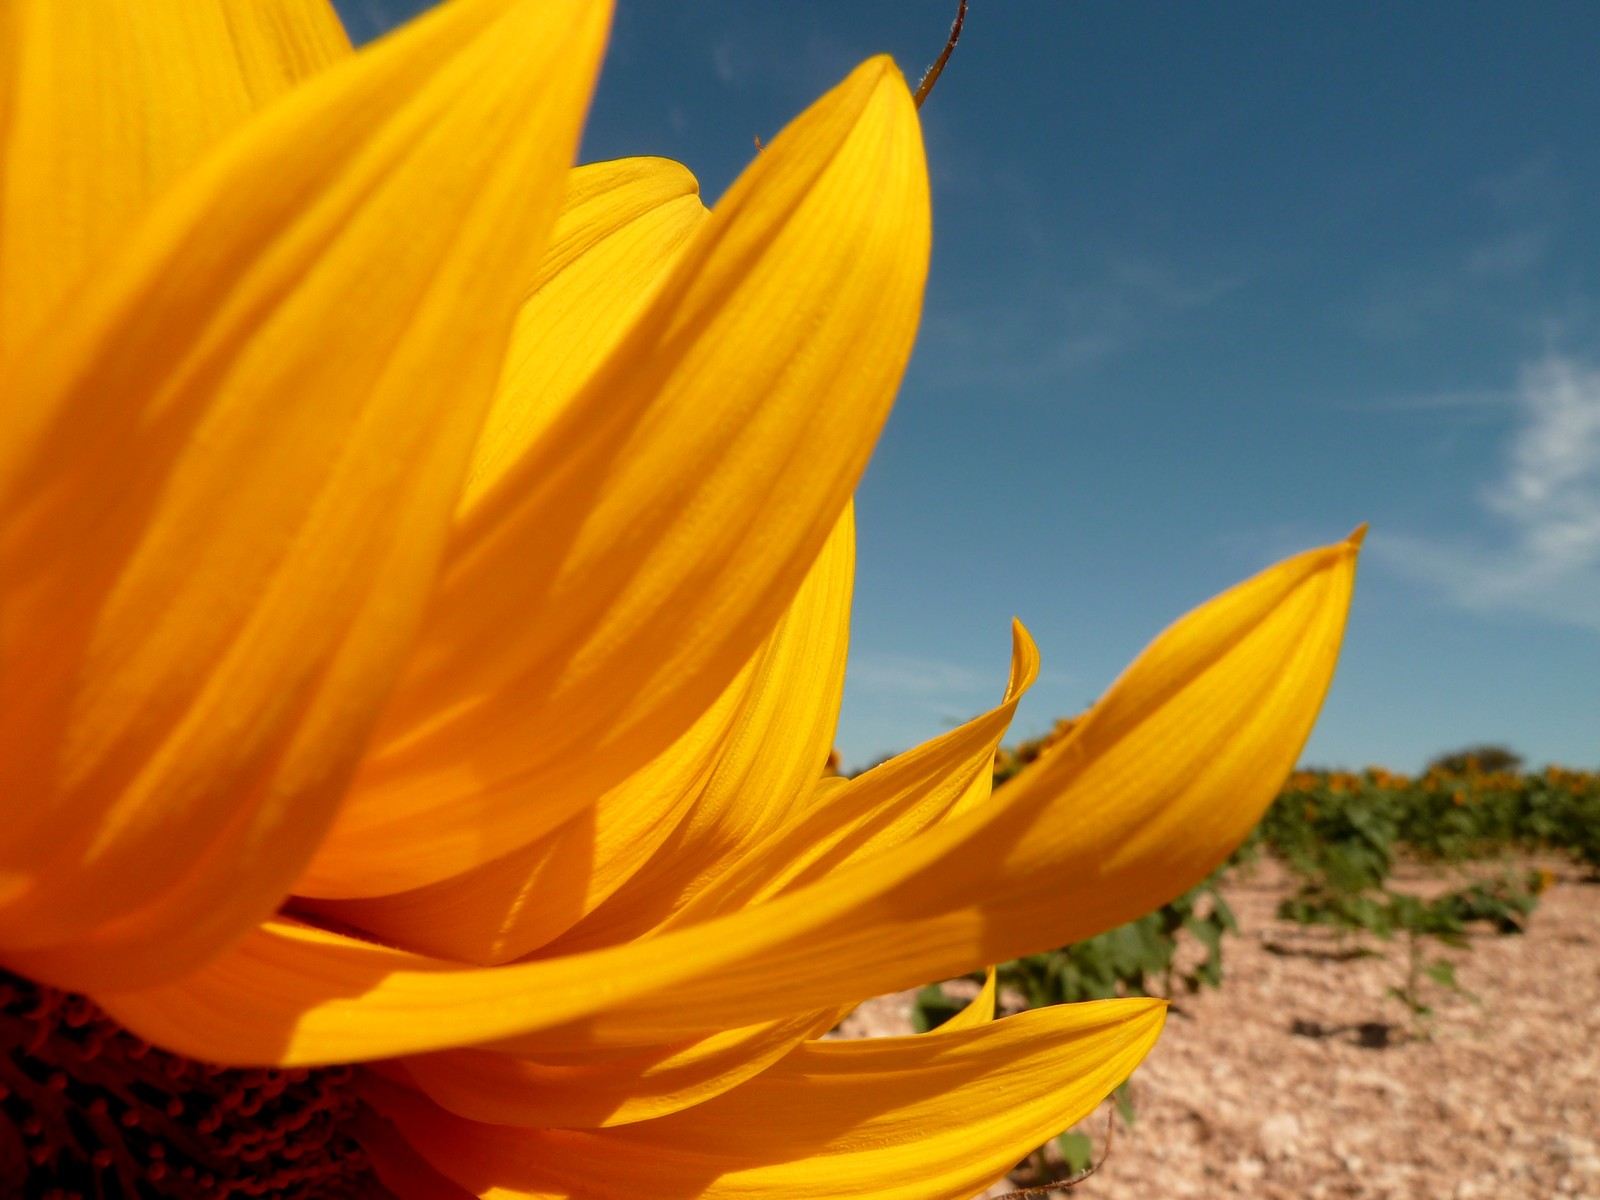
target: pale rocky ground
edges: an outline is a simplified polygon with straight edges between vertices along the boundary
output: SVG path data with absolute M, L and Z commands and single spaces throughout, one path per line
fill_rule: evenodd
M 1076 1200 L 1237 1197 L 1274 1200 L 1600 1200 L 1600 882 L 1560 860 L 1539 860 L 1557 874 L 1523 936 L 1475 935 L 1470 951 L 1449 951 L 1460 981 L 1482 1004 L 1431 989 L 1437 1012 L 1429 1039 L 1412 1038 L 1409 1015 L 1384 989 L 1400 981 L 1403 951 L 1391 944 L 1388 958 L 1343 958 L 1333 934 L 1276 920 L 1273 910 L 1292 885 L 1271 861 L 1225 887 L 1241 933 L 1225 942 L 1223 988 L 1180 999 L 1160 1042 L 1130 1084 L 1137 1122 L 1117 1130 L 1113 1152 L 1100 1173 L 1062 1194 Z M 840 1031 L 858 1036 L 907 1032 L 911 992 L 868 1002 Z M 1405 867 L 1397 877 L 1424 892 L 1446 886 L 1435 871 Z M 1107 1131 L 1104 1109 L 1078 1126 L 1100 1147 Z M 985 1196 L 1041 1181 L 1023 1171 Z

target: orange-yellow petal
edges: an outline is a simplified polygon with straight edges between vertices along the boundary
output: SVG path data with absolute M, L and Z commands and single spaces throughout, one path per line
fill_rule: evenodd
M 667 750 L 554 831 L 480 867 L 416 889 L 388 895 L 342 899 L 296 899 L 293 910 L 302 916 L 332 918 L 394 945 L 464 963 L 491 965 L 511 961 L 539 948 L 593 911 L 621 886 L 684 824 L 704 787 L 750 683 L 753 665 Z
M 474 867 L 549 830 L 669 745 L 742 669 L 788 605 L 855 487 L 899 381 L 919 316 L 929 243 L 927 179 L 916 112 L 899 71 L 881 58 L 867 63 L 795 121 L 756 161 L 720 203 L 659 296 L 628 337 L 457 530 L 419 645 L 339 818 L 300 889 L 317 897 L 374 894 L 422 885 Z
M 954 1016 L 939 1028 L 946 1031 L 975 1028 L 994 1021 L 996 1013 L 997 989 L 997 970 L 992 966 L 987 969 L 985 981 L 978 995 Z
M 728 870 L 811 798 L 834 738 L 846 664 L 855 549 L 853 507 L 849 504 L 791 607 L 761 653 L 727 736 L 715 757 L 712 773 L 671 835 L 607 900 L 568 933 L 541 952 L 541 958 L 630 940 L 658 927 Z
M 464 520 L 530 450 L 647 309 L 707 218 L 693 175 L 679 163 L 657 158 L 632 158 L 579 166 L 568 177 L 564 207 L 517 319 L 492 408 L 477 443 L 457 519 Z
M 177 985 L 100 998 L 119 1019 L 148 1038 L 202 1059 L 298 1062 L 347 1061 L 516 1037 L 521 1050 L 664 1044 L 709 1030 L 742 1026 L 954 974 L 1091 935 L 1179 894 L 1208 873 L 1253 826 L 1302 747 L 1332 674 L 1354 580 L 1354 541 L 1289 558 L 1196 610 L 1159 637 L 1084 720 L 1021 783 L 885 852 L 748 909 L 623 946 L 501 968 L 470 970 L 281 924 L 264 927 L 233 954 Z
M 0 693 L 0 791 L 8 797 L 8 836 L 0 855 L 0 954 L 29 977 L 89 991 L 175 977 L 220 951 L 274 909 L 322 837 L 419 621 L 519 300 L 555 217 L 606 31 L 607 7 L 579 0 L 460 0 L 326 72 L 267 110 L 164 194 L 79 300 L 8 377 L 0 446 L 0 674 L 13 683 Z
M 693 176 L 677 162 L 639 157 L 578 167 L 568 176 L 564 206 L 518 318 L 491 410 L 479 437 L 457 520 L 463 519 L 522 453 L 561 404 L 552 399 L 574 393 L 659 289 L 705 215 Z M 666 752 L 548 834 L 467 872 L 406 892 L 303 904 L 300 909 L 336 918 L 407 948 L 473 963 L 492 964 L 519 957 L 579 919 L 619 885 L 666 837 L 705 780 L 714 751 L 724 737 L 743 685 L 742 676 Z
M 0 7 L 0 301 L 0 363 L 29 344 L 48 318 L 162 188 L 264 104 L 350 54 L 349 44 L 328 0 L 266 0 L 245 4 L 216 0 L 141 0 L 136 4 L 66 0 L 10 0 Z
M 350 1119 L 349 1132 L 359 1142 L 367 1160 L 381 1184 L 399 1200 L 474 1200 L 471 1194 L 436 1171 L 392 1124 L 364 1106 Z
M 654 1119 L 706 1102 L 757 1075 L 805 1041 L 833 1026 L 840 1014 L 836 1009 L 716 1033 L 679 1046 L 655 1048 L 631 1056 L 544 1061 L 489 1048 L 468 1048 L 408 1057 L 404 1065 L 417 1086 L 445 1109 L 472 1120 L 526 1128 L 557 1126 L 568 1128 L 607 1127 Z
M 300 910 L 334 917 L 401 947 L 460 961 L 493 965 L 522 957 L 581 921 L 582 937 L 616 940 L 660 923 L 699 881 L 759 830 L 780 822 L 788 795 L 804 795 L 803 780 L 815 779 L 831 743 L 844 670 L 854 550 L 853 521 L 849 507 L 768 643 L 717 700 L 670 748 L 550 834 L 472 871 L 414 890 L 386 896 L 305 902 Z
M 966 1029 L 945 1028 L 917 1037 L 808 1043 L 741 1086 L 696 1107 L 653 1121 L 597 1131 L 510 1129 L 447 1115 L 407 1088 L 374 1079 L 363 1093 L 437 1169 L 477 1197 L 626 1200 L 648 1195 L 666 1200 L 965 1200 L 1000 1177 L 1031 1149 L 1087 1114 L 1132 1071 L 1157 1040 L 1166 1010 L 1161 1000 L 1119 1000 L 1051 1007 Z
M 674 916 L 668 928 L 681 928 L 754 904 L 890 850 L 947 817 L 974 788 L 986 788 L 991 779 L 995 752 L 1020 700 L 1037 676 L 1039 661 L 1037 647 L 1020 623 L 1014 623 L 1011 673 L 1002 703 L 958 728 L 895 757 L 833 790 L 759 843 L 747 849 L 727 873 L 715 880 Z

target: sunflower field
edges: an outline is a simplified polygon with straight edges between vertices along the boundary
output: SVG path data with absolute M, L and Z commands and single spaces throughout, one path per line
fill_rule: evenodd
M 1416 778 L 1372 767 L 1360 773 L 1308 770 L 1295 772 L 1248 841 L 1246 849 L 1268 849 L 1295 868 L 1316 871 L 1324 847 L 1363 840 L 1384 853 L 1403 852 L 1424 861 L 1450 864 L 1539 851 L 1566 852 L 1600 870 L 1600 774 L 1551 766 L 1538 773 L 1521 773 L 1513 762 L 1489 770 L 1477 756 L 1470 754 L 1446 756 Z
M 1031 1006 L 1128 995 L 1155 995 L 1175 1000 L 1224 980 L 1224 940 L 1237 926 L 1217 885 L 1228 869 L 1246 869 L 1266 854 L 1286 865 L 1297 879 L 1297 893 L 1282 903 L 1279 916 L 1296 922 L 1402 941 L 1404 978 L 1391 992 L 1421 1018 L 1431 1011 L 1422 998 L 1425 983 L 1460 991 L 1446 963 L 1426 956 L 1430 939 L 1459 948 L 1469 926 L 1511 935 L 1523 930 L 1549 880 L 1547 871 L 1516 869 L 1517 857 L 1557 852 L 1600 872 L 1600 773 L 1551 766 L 1537 772 L 1522 772 L 1520 758 L 1492 745 L 1440 757 L 1417 777 L 1371 767 L 1360 772 L 1312 769 L 1294 771 L 1256 828 L 1216 875 L 1151 913 L 1086 941 L 1001 965 L 1000 985 Z M 1422 900 L 1390 885 L 1395 865 L 1402 860 L 1428 865 L 1502 864 L 1500 875 Z M 998 750 L 993 779 L 998 788 L 1069 732 L 1074 721 L 1063 718 L 1043 737 Z M 934 1027 L 958 1008 L 934 985 L 920 995 L 914 1019 L 920 1028 Z
M 1249 875 L 1266 856 L 1288 868 L 1295 890 L 1277 908 L 1280 919 L 1331 929 L 1351 958 L 1372 956 L 1371 939 L 1358 943 L 1353 935 L 1366 934 L 1393 948 L 1391 997 L 1411 1013 L 1410 1037 L 1430 1037 L 1434 997 L 1443 991 L 1477 1001 L 1456 977 L 1456 963 L 1438 953 L 1439 948 L 1469 949 L 1468 931 L 1504 936 L 1523 933 L 1552 879 L 1548 868 L 1527 866 L 1528 857 L 1561 856 L 1600 874 L 1600 774 L 1554 766 L 1526 773 L 1518 756 L 1500 747 L 1486 746 L 1444 755 L 1414 777 L 1371 766 L 1362 771 L 1298 769 L 1230 860 L 1207 880 L 1158 909 L 1094 938 L 999 965 L 998 981 L 1010 1004 L 1029 1007 L 1130 995 L 1161 996 L 1173 1001 L 1224 982 L 1224 942 L 1238 929 L 1221 887 L 1229 873 Z M 1071 1131 L 1030 1155 L 1015 1177 L 1029 1183 L 1075 1177 L 1090 1166 L 1090 1138 Z M 1043 737 L 997 750 L 993 782 L 998 789 L 1071 731 L 1075 721 L 1063 718 Z M 959 1012 L 963 1002 L 933 984 L 917 995 L 911 1019 L 919 1031 L 935 1027 Z M 1402 864 L 1450 880 L 1422 896 L 1393 879 Z M 1131 1125 L 1135 1116 L 1125 1084 L 1113 1097 L 1123 1121 Z

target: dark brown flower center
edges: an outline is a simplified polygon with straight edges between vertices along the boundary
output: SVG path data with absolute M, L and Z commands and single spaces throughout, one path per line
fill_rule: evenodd
M 390 1195 L 377 1183 L 348 1125 L 358 1108 L 349 1067 L 298 1069 L 236 1069 L 200 1063 L 159 1050 L 120 1027 L 89 1000 L 0 971 L 0 1196 L 40 1200 L 212 1200 L 249 1197 L 264 1200 L 356 1200 Z

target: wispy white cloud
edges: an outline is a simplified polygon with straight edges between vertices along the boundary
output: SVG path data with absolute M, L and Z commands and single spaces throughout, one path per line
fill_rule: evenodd
M 1485 175 L 1473 183 L 1471 191 L 1487 200 L 1491 206 L 1510 214 L 1547 213 L 1565 203 L 1567 189 L 1559 171 L 1554 150 L 1547 147 L 1532 154 L 1507 169 Z
M 1128 293 L 1146 299 L 1157 307 L 1171 311 L 1188 311 L 1206 308 L 1240 288 L 1246 281 L 1246 277 L 1239 273 L 1209 276 L 1186 276 L 1163 265 L 1144 258 L 1113 257 L 1108 264 L 1110 274 Z
M 1492 234 L 1453 249 L 1447 258 L 1423 266 L 1392 269 L 1353 314 L 1353 327 L 1374 342 L 1389 343 L 1416 338 L 1446 323 L 1459 324 L 1463 315 L 1526 326 L 1530 322 L 1522 298 L 1527 287 L 1537 287 L 1539 270 L 1549 261 L 1558 233 L 1552 222 L 1541 220 Z M 1510 285 L 1522 285 L 1512 298 L 1506 293 Z
M 732 37 L 724 36 L 709 48 L 714 71 L 719 80 L 725 85 L 732 85 L 748 75 L 750 68 L 750 55 L 744 45 Z
M 757 81 L 791 91 L 796 102 L 806 104 L 835 84 L 858 64 L 858 45 L 832 30 L 815 28 L 798 5 L 793 11 L 733 6 L 720 15 L 706 48 L 713 73 L 725 87 L 743 88 Z
M 1539 266 L 1547 256 L 1552 241 L 1552 231 L 1547 225 L 1531 225 L 1487 240 L 1469 250 L 1464 265 L 1465 274 L 1476 280 L 1489 280 L 1519 277 Z
M 862 691 L 880 696 L 900 698 L 932 703 L 951 703 L 998 690 L 993 672 L 982 672 L 946 661 L 878 652 L 869 652 L 849 662 L 848 680 Z
M 1416 255 L 1407 260 L 1381 263 L 1368 295 L 1351 312 L 1354 330 L 1372 341 L 1389 343 L 1408 340 L 1446 328 L 1458 328 L 1464 319 L 1512 325 L 1532 335 L 1549 320 L 1548 269 L 1559 259 L 1562 241 L 1568 230 L 1566 190 L 1555 154 L 1545 150 L 1503 171 L 1482 177 L 1465 189 L 1478 228 L 1451 244 L 1424 241 Z M 1530 301 L 1538 313 L 1530 318 Z
M 1340 407 L 1349 411 L 1372 412 L 1428 412 L 1437 411 L 1466 412 L 1498 415 L 1505 408 L 1506 398 L 1505 392 L 1489 389 L 1459 389 L 1430 392 L 1398 393 L 1386 396 L 1369 397 L 1341 402 Z
M 1514 399 L 1520 420 L 1507 445 L 1501 474 L 1476 496 L 1483 513 L 1503 532 L 1497 545 L 1484 546 L 1397 535 L 1375 538 L 1373 549 L 1402 570 L 1440 585 L 1454 602 L 1471 609 L 1515 611 L 1600 630 L 1600 371 L 1573 358 L 1551 355 L 1525 368 Z
M 1094 265 L 1093 275 L 1076 285 L 1015 289 L 1022 298 L 936 310 L 926 314 L 918 364 L 929 383 L 953 388 L 1038 386 L 1089 370 L 1170 332 L 1176 324 L 1228 297 L 1246 284 L 1245 276 L 1185 272 L 1144 259 L 1104 255 Z

